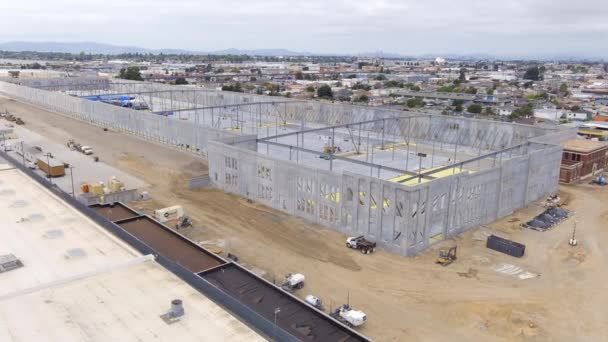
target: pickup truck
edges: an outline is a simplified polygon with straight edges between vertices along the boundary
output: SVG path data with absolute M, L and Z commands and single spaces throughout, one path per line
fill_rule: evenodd
M 346 246 L 347 248 L 356 249 L 360 250 L 362 254 L 369 254 L 375 252 L 376 244 L 375 242 L 369 241 L 365 239 L 363 235 L 355 237 L 349 237 L 346 241 Z

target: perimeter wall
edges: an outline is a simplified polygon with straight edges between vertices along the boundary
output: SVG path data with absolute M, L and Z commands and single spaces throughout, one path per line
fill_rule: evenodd
M 192 122 L 178 120 L 146 112 L 133 110 L 96 101 L 86 100 L 59 92 L 33 88 L 0 81 L 0 92 L 19 101 L 37 106 L 42 109 L 50 111 L 98 126 L 130 134 L 146 140 L 170 146 L 182 150 L 202 155 L 206 154 L 207 147 L 210 140 L 218 140 L 241 135 L 228 131 L 197 125 Z

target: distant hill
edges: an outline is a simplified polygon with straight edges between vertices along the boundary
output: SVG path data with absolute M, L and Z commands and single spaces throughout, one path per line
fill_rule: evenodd
M 91 42 L 66 43 L 64 42 L 33 42 L 16 41 L 12 42 L 0 43 L 0 50 L 7 51 L 26 51 L 47 52 L 70 53 L 77 54 L 81 52 L 99 54 L 110 54 L 133 53 L 147 53 L 152 51 L 150 50 L 132 46 L 119 46 L 115 45 Z
M 284 49 L 265 49 L 247 50 L 231 48 L 233 49 L 229 49 L 209 52 L 212 54 L 218 54 L 218 55 L 222 54 L 241 55 L 245 54 L 249 55 L 262 56 L 310 56 L 314 54 L 307 52 L 295 52 L 290 50 Z
M 597 60 L 604 61 L 606 58 L 582 55 L 553 53 L 540 54 L 499 56 L 481 53 L 456 54 L 442 53 L 434 54 L 430 53 L 422 54 L 404 54 L 380 51 L 357 53 L 351 54 L 347 52 L 335 54 L 324 53 L 318 54 L 307 52 L 298 52 L 285 49 L 238 49 L 234 48 L 215 51 L 199 51 L 179 49 L 150 49 L 134 46 L 124 46 L 92 42 L 47 42 L 14 41 L 10 42 L 0 43 L 0 51 L 22 52 L 20 51 L 53 52 L 78 54 L 82 52 L 96 54 L 106 54 L 113 55 L 125 53 L 180 54 L 207 55 L 240 55 L 245 54 L 253 56 L 267 56 L 271 57 L 284 56 L 288 57 L 293 56 L 354 56 L 376 58 L 412 58 L 433 59 L 439 56 L 451 60 L 485 60 L 508 59 L 535 60 L 565 60 L 569 61 L 584 60 Z
M 312 54 L 305 52 L 296 52 L 284 49 L 266 49 L 252 50 L 230 49 L 206 52 L 175 49 L 150 49 L 134 46 L 123 46 L 92 42 L 36 42 L 14 41 L 12 42 L 0 43 L 0 50 L 16 52 L 23 51 L 48 52 L 68 53 L 77 54 L 81 52 L 96 54 L 111 54 L 134 53 L 150 53 L 157 54 L 161 53 L 168 54 L 206 54 L 221 55 L 226 54 L 239 55 L 244 54 L 260 56 L 308 56 Z

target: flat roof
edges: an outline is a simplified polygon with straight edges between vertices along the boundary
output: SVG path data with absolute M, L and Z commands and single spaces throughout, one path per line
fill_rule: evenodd
M 228 262 L 205 249 L 175 231 L 147 216 L 143 215 L 114 222 L 119 226 L 152 248 L 157 253 L 197 274 L 260 315 L 271 321 L 274 319 L 274 311 L 278 306 L 282 309 L 281 319 L 277 318 L 277 325 L 300 340 L 348 342 L 361 341 L 369 341 L 365 337 L 347 328 L 293 296 L 289 295 L 283 290 L 236 264 Z M 120 203 L 115 203 L 114 208 L 130 209 Z M 93 210 L 104 206 L 92 205 Z M 98 212 L 103 215 L 104 211 Z
M 569 151 L 583 153 L 587 153 L 592 152 L 599 149 L 608 147 L 608 145 L 602 142 L 584 139 L 572 139 L 561 142 L 561 144 L 564 149 Z
M 206 340 L 221 341 L 265 341 L 262 337 L 186 283 L 154 261 L 152 256 L 143 256 L 18 170 L 0 167 L 0 255 L 13 254 L 23 263 L 23 267 L 0 273 L 0 341 L 77 341 L 86 340 L 109 341 L 149 341 L 153 340 L 198 341 Z M 183 299 L 186 316 L 170 324 L 166 323 L 160 316 L 168 311 L 172 299 Z

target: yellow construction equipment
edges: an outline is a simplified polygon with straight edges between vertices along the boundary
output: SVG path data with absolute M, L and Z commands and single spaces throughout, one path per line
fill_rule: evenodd
M 453 246 L 455 247 L 452 247 L 448 250 L 440 250 L 439 255 L 439 256 L 436 261 L 436 264 L 439 264 L 444 267 L 449 265 L 457 259 L 457 246 Z
M 335 153 L 337 150 L 336 146 L 325 145 L 323 149 L 323 153 L 329 154 L 331 153 Z

